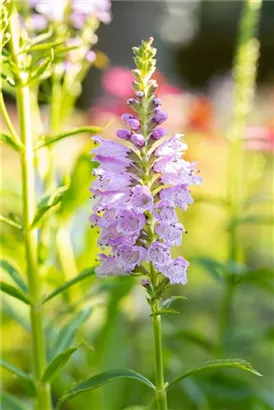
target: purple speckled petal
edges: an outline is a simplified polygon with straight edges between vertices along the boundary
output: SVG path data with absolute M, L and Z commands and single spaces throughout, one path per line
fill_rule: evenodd
M 159 242 L 153 242 L 148 249 L 147 256 L 147 260 L 148 262 L 152 262 L 156 269 L 162 272 L 167 267 L 171 261 L 170 251 L 168 247 L 163 244 Z
M 169 224 L 167 223 L 160 223 L 155 227 L 155 231 L 163 241 L 166 246 L 169 247 L 176 246 L 174 245 L 180 246 L 182 241 L 182 234 L 184 230 L 183 225 L 180 223 Z
M 134 212 L 124 209 L 125 210 L 120 210 L 117 215 L 117 222 L 118 220 L 117 230 L 125 235 L 139 235 L 140 232 L 143 228 L 146 222 L 146 217 L 142 214 L 138 214 Z
M 187 209 L 188 205 L 193 203 L 194 202 L 187 188 L 187 185 L 182 184 L 169 188 L 167 188 L 161 191 L 160 194 L 161 199 L 167 199 L 171 200 L 174 204 L 176 206 L 184 210 L 184 211 Z
M 118 266 L 122 268 L 123 270 L 127 272 L 131 272 L 136 266 L 139 266 L 146 256 L 146 251 L 147 250 L 142 247 L 138 246 L 132 246 L 127 244 L 123 244 L 118 247 L 115 254 L 117 261 Z
M 141 185 L 137 185 L 132 189 L 132 193 L 130 202 L 132 207 L 136 212 L 140 212 L 141 213 L 147 210 L 152 210 L 153 204 L 153 198 L 148 187 Z
M 159 222 L 172 223 L 177 222 L 178 218 L 175 210 L 175 206 L 173 202 L 167 199 L 166 199 L 159 201 L 154 207 L 153 212 L 154 216 Z
M 189 262 L 187 261 L 182 257 L 177 257 L 176 259 L 172 260 L 172 261 L 168 266 L 163 273 L 170 281 L 171 284 L 180 284 L 184 285 L 187 284 L 187 269 L 189 265 Z
M 114 256 L 110 257 L 103 254 L 98 254 L 100 255 L 96 255 L 100 258 L 100 265 L 95 269 L 96 275 L 100 278 L 107 276 L 123 276 L 127 275 L 127 271 L 126 273 L 122 268 L 118 266 L 116 258 Z

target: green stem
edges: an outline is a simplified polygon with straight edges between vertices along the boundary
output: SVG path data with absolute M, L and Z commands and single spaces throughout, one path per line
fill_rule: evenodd
M 43 331 L 42 310 L 40 280 L 38 273 L 37 252 L 37 231 L 31 230 L 30 226 L 35 213 L 35 197 L 34 176 L 33 153 L 31 125 L 30 98 L 29 90 L 28 86 L 23 86 L 17 89 L 17 103 L 19 115 L 20 131 L 22 141 L 25 146 L 25 151 L 21 156 L 22 171 L 23 191 L 23 215 L 24 235 L 28 278 L 30 298 L 32 303 L 30 308 L 31 314 L 32 339 L 34 366 L 34 373 L 36 382 L 37 394 L 36 410 L 51 410 L 51 405 L 50 388 L 49 384 L 40 382 L 46 366 L 46 356 L 44 335 Z
M 161 314 L 156 316 L 152 316 L 152 320 L 154 336 L 155 360 L 156 382 L 156 397 L 158 406 L 158 410 L 167 410 L 167 399 L 165 387 L 164 376 L 163 358 L 162 337 Z M 158 307 L 158 302 L 153 305 L 152 312 L 159 310 Z
M 34 375 L 36 386 L 36 410 L 52 410 L 51 402 L 50 385 L 41 381 L 46 365 L 46 355 L 45 342 L 43 328 L 43 317 L 40 281 L 38 270 L 37 239 L 37 231 L 30 228 L 36 210 L 35 195 L 34 170 L 34 156 L 32 140 L 32 133 L 30 89 L 25 83 L 25 73 L 23 69 L 21 73 L 20 67 L 24 65 L 23 56 L 19 58 L 18 53 L 20 49 L 19 19 L 14 4 L 9 24 L 9 29 L 11 36 L 10 45 L 12 57 L 17 67 L 17 87 L 16 91 L 21 141 L 24 146 L 24 150 L 21 153 L 22 183 L 23 209 L 23 217 L 24 239 L 29 290 L 29 294 L 31 302 L 30 311 Z
M 228 258 L 232 261 L 241 263 L 243 259 L 243 248 L 241 239 L 239 235 L 238 227 L 232 222 L 236 219 L 241 217 L 244 211 L 244 206 L 247 188 L 246 180 L 245 151 L 245 142 L 244 137 L 247 124 L 248 116 L 250 112 L 255 89 L 257 63 L 259 55 L 259 43 L 256 37 L 262 2 L 262 0 L 246 0 L 243 6 L 242 14 L 239 27 L 239 37 L 233 69 L 233 76 L 235 84 L 235 101 L 233 105 L 232 120 L 232 125 L 228 135 L 230 142 L 230 146 L 228 168 L 228 201 L 230 205 L 230 216 L 232 228 L 230 229 Z M 235 288 L 235 275 L 231 273 L 226 282 L 226 286 L 223 299 L 219 326 L 220 336 L 220 343 L 225 340 L 225 334 L 228 334 L 231 328 L 233 295 Z

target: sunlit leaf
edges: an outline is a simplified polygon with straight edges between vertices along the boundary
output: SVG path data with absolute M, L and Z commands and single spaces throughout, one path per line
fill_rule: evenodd
M 8 145 L 13 149 L 19 152 L 21 149 L 20 145 L 10 136 L 9 135 L 2 132 L 1 131 L 0 137 L 1 141 L 2 141 Z
M 15 221 L 11 219 L 5 217 L 1 215 L 0 216 L 0 222 L 1 222 L 16 228 L 20 230 L 21 228 L 22 230 L 22 225 L 21 225 Z
M 23 403 L 19 399 L 14 396 L 4 392 L 2 392 L 1 397 L 1 408 L 4 410 L 28 410 Z
M 74 135 L 86 133 L 89 134 L 95 134 L 102 131 L 102 127 L 90 126 L 86 126 L 88 127 L 82 127 L 54 136 L 51 137 L 49 136 L 44 137 L 44 140 L 38 144 L 35 148 L 36 150 L 41 148 L 47 146 Z
M 133 379 L 142 383 L 146 385 L 153 390 L 155 390 L 155 386 L 152 382 L 142 375 L 132 370 L 128 369 L 114 369 L 96 375 L 78 384 L 67 392 L 65 394 L 61 399 L 58 404 L 58 409 L 64 403 L 78 395 L 86 391 L 92 390 L 97 388 L 107 383 L 121 379 Z
M 90 268 L 85 270 L 77 276 L 69 281 L 65 283 L 56 289 L 43 300 L 43 303 L 45 303 L 53 298 L 59 294 L 63 292 L 72 286 L 85 279 L 89 277 L 94 275 L 94 268 Z
M 21 275 L 16 267 L 6 260 L 0 260 L 0 264 L 1 270 L 5 271 L 17 285 L 21 290 L 23 292 L 27 294 L 28 292 L 28 288 L 26 284 L 21 277 Z
M 78 348 L 69 348 L 61 353 L 55 357 L 47 367 L 42 377 L 42 381 L 44 382 L 48 382 L 67 362 L 71 356 L 77 349 Z
M 57 188 L 56 188 L 53 192 L 43 198 L 42 198 L 37 207 L 35 215 L 31 225 L 31 228 L 37 228 L 43 217 L 54 207 L 60 203 L 62 199 L 65 192 L 68 188 L 67 186 L 61 186 Z
M 74 338 L 78 329 L 88 318 L 92 312 L 92 308 L 87 308 L 71 319 L 69 323 L 62 327 L 53 345 L 51 352 L 51 357 L 55 357 L 71 346 L 74 340 Z
M 215 369 L 224 368 L 236 368 L 250 372 L 258 376 L 263 376 L 253 368 L 249 363 L 244 360 L 240 359 L 225 359 L 223 360 L 214 360 L 207 362 L 202 365 L 194 367 L 181 375 L 169 383 L 167 387 L 168 388 L 172 385 L 190 376 L 195 375 L 202 372 Z
M 27 374 L 21 370 L 15 367 L 6 361 L 2 359 L 0 359 L 0 365 L 7 370 L 16 376 L 25 383 L 32 393 L 36 392 L 35 391 L 35 384 L 31 376 Z
M 1 291 L 25 303 L 26 304 L 30 304 L 30 301 L 26 294 L 17 288 L 3 281 L 0 281 Z
M 28 84 L 29 84 L 36 79 L 42 78 L 44 75 L 49 66 L 52 61 L 52 59 L 51 57 L 47 57 L 45 60 L 40 63 L 36 69 L 31 72 L 29 79 L 27 83 Z

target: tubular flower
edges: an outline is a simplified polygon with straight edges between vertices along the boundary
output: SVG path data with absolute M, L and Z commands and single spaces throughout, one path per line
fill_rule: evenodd
M 201 179 L 195 172 L 196 163 L 192 163 L 181 158 L 188 147 L 182 140 L 182 134 L 166 137 L 167 132 L 161 125 L 167 118 L 167 114 L 160 110 L 161 101 L 155 94 L 158 85 L 152 77 L 155 70 L 155 59 L 156 49 L 152 47 L 152 38 L 133 49 L 136 67 L 133 71 L 135 96 L 127 101 L 133 112 L 122 114 L 122 120 L 126 127 L 116 132 L 117 141 L 108 140 L 98 136 L 92 138 L 96 147 L 92 150 L 93 158 L 100 165 L 94 171 L 95 179 L 92 184 L 91 189 L 94 198 L 93 213 L 90 218 L 92 226 L 98 226 L 101 232 L 98 242 L 101 248 L 108 247 L 109 256 L 100 256 L 101 263 L 97 270 L 98 277 L 140 273 L 145 274 L 152 283 L 186 284 L 188 263 L 182 256 L 172 260 L 171 247 L 181 245 L 183 235 L 186 231 L 178 219 L 175 208 L 180 208 L 185 211 L 193 201 L 188 186 L 201 184 Z

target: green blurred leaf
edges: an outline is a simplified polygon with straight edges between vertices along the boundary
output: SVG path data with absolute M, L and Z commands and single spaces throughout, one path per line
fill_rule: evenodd
M 176 296 L 172 296 L 164 301 L 162 304 L 162 308 L 168 308 L 172 305 L 171 304 L 178 300 L 187 300 L 187 298 L 183 296 L 177 295 L 178 296 L 174 295 Z
M 250 215 L 252 216 L 248 216 L 240 218 L 236 218 L 232 220 L 228 227 L 229 230 L 233 229 L 235 226 L 249 224 L 256 224 L 269 225 L 273 225 L 274 221 L 274 220 L 273 216 L 269 215 L 270 216 L 264 215 Z
M 209 257 L 204 256 L 202 257 L 196 257 L 192 259 L 192 261 L 198 264 L 205 269 L 205 271 L 211 275 L 214 279 L 219 281 L 223 281 L 224 277 L 224 272 L 226 269 L 225 264 L 214 259 Z
M 132 370 L 128 369 L 114 369 L 96 375 L 78 384 L 73 388 L 66 392 L 64 396 L 60 400 L 57 408 L 60 409 L 60 405 L 64 403 L 78 395 L 86 391 L 95 389 L 107 383 L 117 380 L 126 378 L 127 379 L 133 379 L 142 383 L 149 387 L 153 390 L 155 390 L 155 386 L 152 382 L 142 375 Z
M 15 375 L 26 384 L 32 393 L 34 393 L 36 389 L 35 386 L 35 384 L 31 376 L 27 374 L 21 370 L 15 367 L 6 361 L 2 359 L 0 359 L 0 366 L 4 368 L 10 372 Z
M 194 367 L 188 371 L 184 373 L 169 383 L 167 387 L 168 388 L 172 385 L 190 376 L 195 375 L 202 372 L 215 369 L 218 368 L 238 368 L 252 373 L 258 376 L 263 376 L 253 368 L 249 363 L 244 360 L 240 359 L 225 359 L 223 360 L 214 360 L 207 362 L 202 365 Z
M 22 229 L 22 225 L 21 225 L 15 221 L 14 221 L 11 219 L 5 217 L 1 215 L 0 216 L 0 222 L 6 223 L 7 224 L 20 230 Z
M 81 127 L 52 137 L 48 136 L 44 137 L 42 142 L 38 143 L 39 144 L 35 147 L 35 151 L 43 147 L 50 145 L 59 141 L 63 139 L 74 135 L 86 133 L 93 134 L 95 134 L 102 131 L 102 127 L 90 126 L 86 127 Z
M 29 84 L 36 79 L 41 78 L 45 73 L 52 61 L 52 57 L 48 57 L 44 59 L 45 60 L 39 63 L 41 64 L 38 64 L 36 69 L 31 72 L 27 85 Z
M 74 340 L 74 338 L 78 329 L 89 317 L 92 311 L 92 308 L 86 308 L 77 315 L 67 324 L 61 329 L 55 341 L 51 350 L 51 357 L 55 357 L 71 346 Z
M 21 146 L 15 141 L 13 137 L 9 136 L 9 135 L 2 132 L 1 131 L 0 137 L 1 141 L 2 141 L 8 145 L 13 149 L 19 152 L 21 151 Z
M 30 46 L 28 45 L 21 50 L 19 54 L 27 53 L 31 53 L 35 51 L 43 51 L 55 49 L 57 47 L 64 44 L 66 42 L 64 41 L 56 41 L 54 42 L 50 42 L 41 44 L 37 44 Z
M 274 288 L 273 273 L 272 269 L 266 268 L 260 268 L 258 269 L 252 270 L 244 272 L 242 275 L 237 277 L 237 283 L 238 285 L 243 284 L 248 284 L 252 285 L 257 286 L 273 294 Z
M 53 32 L 52 28 L 48 28 L 50 29 L 46 32 L 36 36 L 28 40 L 28 46 L 32 46 L 42 42 L 49 38 L 53 33 Z
M 47 367 L 42 377 L 42 381 L 44 382 L 48 382 L 67 362 L 71 356 L 77 349 L 78 348 L 69 348 L 61 353 L 55 357 Z
M 63 292 L 72 286 L 85 279 L 94 275 L 95 271 L 94 272 L 94 268 L 88 268 L 82 272 L 77 276 L 71 280 L 65 283 L 56 289 L 45 298 L 42 303 L 44 304 L 59 294 Z
M 2 392 L 1 395 L 1 408 L 4 410 L 29 410 L 22 403 L 22 401 L 20 401 L 14 396 L 4 392 Z
M 64 194 L 68 188 L 67 186 L 61 186 L 57 188 L 54 191 L 42 198 L 37 207 L 31 226 L 32 229 L 37 228 L 42 221 L 41 221 L 44 216 L 54 207 L 60 203 L 64 195 Z
M 5 73 L 1 73 L 1 78 L 5 81 L 11 86 L 14 87 L 16 84 L 13 78 L 4 74 Z
M 166 338 L 167 337 L 175 341 L 183 339 L 183 340 L 197 345 L 204 349 L 209 351 L 213 351 L 216 346 L 216 345 L 213 341 L 206 338 L 204 336 L 190 330 L 180 329 L 174 329 L 176 330 L 170 332 L 166 334 Z
M 84 203 L 90 198 L 89 189 L 91 181 L 92 168 L 92 164 L 89 155 L 85 154 L 81 154 L 77 160 L 75 165 L 71 173 L 71 182 L 69 188 L 66 192 L 59 211 L 62 218 L 65 220 L 69 217 Z
M 21 277 L 21 275 L 16 267 L 10 263 L 6 260 L 0 260 L 0 264 L 1 270 L 5 271 L 17 285 L 21 290 L 23 292 L 26 294 L 28 293 L 28 288 L 26 284 Z
M 30 301 L 26 294 L 22 292 L 22 291 L 11 285 L 3 281 L 0 281 L 1 291 L 19 300 L 20 300 L 26 304 L 30 305 Z
M 151 317 L 160 316 L 158 315 L 167 314 L 179 314 L 179 312 L 173 309 L 162 309 L 160 310 L 159 310 L 155 312 L 150 314 Z

